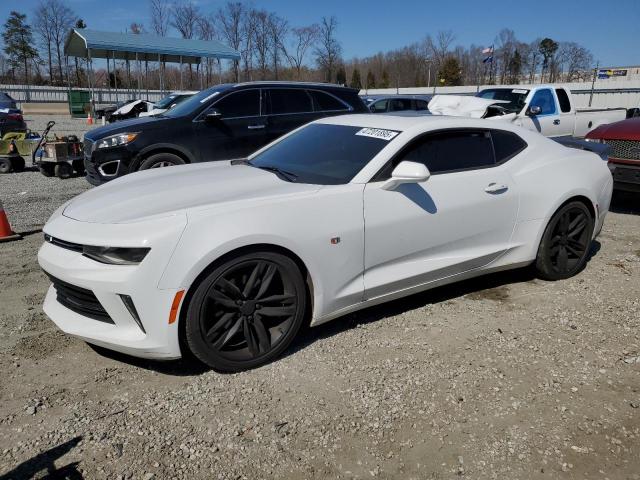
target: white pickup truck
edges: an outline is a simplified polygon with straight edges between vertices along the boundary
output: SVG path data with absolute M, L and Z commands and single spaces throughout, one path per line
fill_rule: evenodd
M 593 109 L 575 109 L 570 90 L 560 86 L 548 85 L 540 85 L 529 88 L 498 87 L 481 90 L 475 97 L 451 95 L 435 95 L 429 103 L 429 111 L 433 114 L 486 118 L 499 121 L 508 121 L 528 129 L 537 131 L 548 137 L 562 137 L 569 136 L 582 138 L 590 131 L 601 125 L 622 120 L 627 117 L 627 110 L 623 108 Z

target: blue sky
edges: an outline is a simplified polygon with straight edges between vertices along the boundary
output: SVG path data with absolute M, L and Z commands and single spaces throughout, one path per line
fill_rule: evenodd
M 556 40 L 577 42 L 589 48 L 601 65 L 611 66 L 640 65 L 640 0 L 581 0 L 577 1 L 555 0 L 524 1 L 412 0 L 381 1 L 377 0 L 254 0 L 252 5 L 277 12 L 295 26 L 318 22 L 322 16 L 336 15 L 340 21 L 338 34 L 343 46 L 345 59 L 355 56 L 361 57 L 403 46 L 423 38 L 426 34 L 449 29 L 456 33 L 456 44 L 467 46 L 472 43 L 490 45 L 499 30 L 506 27 L 513 29 L 520 40 L 530 41 L 538 37 L 548 36 Z M 148 0 L 67 0 L 67 4 L 85 20 L 90 28 L 112 31 L 122 31 L 133 21 L 150 25 Z M 30 16 L 39 0 L 0 0 L 0 19 L 4 22 L 10 10 L 16 8 Z M 223 4 L 225 0 L 197 0 L 197 4 L 203 12 L 211 12 Z

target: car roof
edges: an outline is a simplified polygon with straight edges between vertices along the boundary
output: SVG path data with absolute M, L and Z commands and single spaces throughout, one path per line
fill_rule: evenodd
M 397 115 L 352 114 L 321 118 L 312 123 L 317 123 L 358 127 L 365 128 L 374 128 L 401 131 L 426 131 L 443 129 L 466 128 L 472 128 L 493 129 L 511 131 L 526 139 L 539 137 L 544 138 L 539 134 L 505 122 L 498 122 L 490 120 L 439 115 L 409 114 L 399 111 Z
M 253 86 L 268 87 L 306 88 L 333 89 L 348 91 L 360 92 L 356 89 L 337 84 L 314 82 L 281 81 L 252 81 L 250 82 L 245 82 L 234 84 L 226 84 L 233 88 L 241 88 Z

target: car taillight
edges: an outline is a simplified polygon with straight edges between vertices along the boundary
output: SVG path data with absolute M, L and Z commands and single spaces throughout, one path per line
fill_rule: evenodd
M 23 116 L 20 114 L 11 113 L 7 115 L 7 117 L 8 119 L 22 122 L 23 120 Z

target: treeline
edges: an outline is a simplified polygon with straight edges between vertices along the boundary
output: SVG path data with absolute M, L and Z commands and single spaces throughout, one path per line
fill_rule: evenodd
M 358 88 L 414 87 L 444 85 L 580 81 L 590 77 L 593 58 L 588 49 L 574 42 L 560 42 L 546 37 L 527 42 L 518 40 L 513 30 L 503 28 L 490 45 L 459 46 L 452 31 L 441 31 L 403 48 L 362 58 L 343 59 L 338 17 L 324 17 L 309 25 L 293 25 L 284 17 L 275 12 L 254 8 L 249 2 L 231 1 L 213 11 L 205 11 L 192 1 L 167 2 L 162 0 L 149 0 L 150 26 L 135 22 L 119 30 L 137 34 L 148 33 L 163 36 L 177 34 L 186 39 L 218 40 L 240 52 L 241 60 L 233 62 L 208 60 L 197 70 L 192 66 L 165 66 L 166 88 L 198 88 L 202 78 L 207 85 L 221 81 L 284 80 L 324 81 L 350 85 Z M 82 60 L 74 59 L 71 65 L 67 64 L 63 50 L 66 37 L 71 28 L 84 28 L 88 25 L 62 0 L 41 0 L 29 19 L 25 13 L 12 11 L 3 29 L 4 55 L 0 57 L 0 82 L 63 85 L 67 82 L 79 86 L 87 86 L 87 64 Z M 108 76 L 104 68 L 96 68 L 95 85 L 134 88 L 138 78 L 131 70 L 142 66 L 119 60 Z M 146 65 L 145 88 L 159 88 L 158 65 Z

